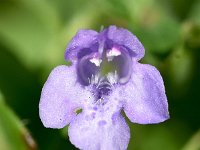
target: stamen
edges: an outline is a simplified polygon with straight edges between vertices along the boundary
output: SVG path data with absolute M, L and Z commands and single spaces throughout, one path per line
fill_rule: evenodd
M 111 72 L 107 74 L 107 78 L 108 80 L 111 84 L 112 85 L 117 83 L 118 79 L 118 77 L 119 79 L 116 69 L 114 73 Z
M 91 80 L 88 76 L 88 83 L 91 84 Z
M 94 84 L 98 84 L 100 75 L 98 74 L 100 73 L 98 73 L 94 75 L 92 74 L 90 81 L 92 81 L 89 83 L 93 85 Z

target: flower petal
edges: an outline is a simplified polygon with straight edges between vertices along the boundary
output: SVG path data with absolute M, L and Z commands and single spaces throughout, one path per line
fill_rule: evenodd
M 96 43 L 97 42 L 97 38 L 98 32 L 97 32 L 93 30 L 79 30 L 75 36 L 72 39 L 68 45 L 68 46 L 65 52 L 65 59 L 69 61 L 77 60 L 78 58 L 78 54 L 82 56 L 83 54 L 83 56 L 91 52 L 92 50 L 92 45 Z
M 49 76 L 42 90 L 40 102 L 39 107 L 39 112 L 41 120 L 43 123 L 45 127 L 54 128 L 61 128 L 68 124 L 71 120 L 76 114 L 74 109 L 81 107 L 81 100 L 86 99 L 90 96 L 91 96 L 90 92 L 89 92 L 85 90 L 77 83 L 76 84 L 77 77 L 75 67 L 73 66 L 67 67 L 69 66 L 59 66 L 54 69 Z
M 131 32 L 127 30 L 122 28 L 118 28 L 115 26 L 110 26 L 107 30 L 107 38 L 112 41 L 113 41 L 114 44 L 122 45 L 122 46 L 126 47 L 133 56 L 134 59 L 138 61 L 139 60 L 143 57 L 144 57 L 145 51 L 144 47 L 143 46 L 136 36 L 131 33 Z
M 83 112 L 83 113 L 80 114 L 70 123 L 69 130 L 68 130 L 71 143 L 75 145 L 77 148 L 85 150 L 126 150 L 129 142 L 130 134 L 129 128 L 126 123 L 124 118 L 123 118 L 119 112 L 114 114 L 113 115 L 111 119 L 110 117 L 110 121 L 101 120 L 94 118 L 88 117 L 88 115 Z
M 133 67 L 133 72 L 130 81 L 126 84 L 121 97 L 124 98 L 125 96 L 125 103 L 124 110 L 128 118 L 133 122 L 142 124 L 146 124 L 157 123 L 162 122 L 169 118 L 168 107 L 167 99 L 165 94 L 165 90 L 162 78 L 158 70 L 154 67 L 149 65 L 145 65 L 137 63 L 135 63 Z

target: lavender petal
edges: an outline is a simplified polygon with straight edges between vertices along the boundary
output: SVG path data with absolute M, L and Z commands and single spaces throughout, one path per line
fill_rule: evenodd
M 134 60 L 135 59 L 137 61 L 144 57 L 145 51 L 144 47 L 143 46 L 136 36 L 131 33 L 131 32 L 127 30 L 122 28 L 118 28 L 115 26 L 109 26 L 109 28 L 105 30 L 107 30 L 107 38 L 113 42 L 113 43 L 118 45 L 123 46 L 128 49 L 131 54 L 132 54 Z
M 62 128 L 70 122 L 75 116 L 76 115 L 75 110 L 76 109 L 82 106 L 81 101 L 88 98 L 89 97 L 91 93 L 86 91 L 77 83 L 76 84 L 76 79 L 77 77 L 75 67 L 73 66 L 68 67 L 69 66 L 64 66 L 59 66 L 54 69 L 49 76 L 42 90 L 41 97 L 39 105 L 39 112 L 41 120 L 45 127 L 54 128 Z
M 78 54 L 83 55 L 90 53 L 92 50 L 91 48 L 93 44 L 95 44 L 97 41 L 98 32 L 97 32 L 93 30 L 79 30 L 76 34 L 72 39 L 68 45 L 68 46 L 65 52 L 65 59 L 69 61 L 73 61 L 78 59 Z M 80 55 L 79 57 L 81 57 Z
M 85 113 L 81 113 L 70 123 L 69 130 L 68 130 L 71 143 L 75 145 L 77 148 L 85 150 L 98 150 L 102 149 L 109 150 L 126 150 L 129 142 L 130 134 L 129 128 L 125 121 L 125 120 L 121 115 L 120 113 L 113 114 L 113 115 L 112 119 L 104 120 L 99 117 L 99 118 L 92 119 L 88 119 L 88 117 Z
M 167 99 L 165 94 L 165 90 L 162 78 L 158 70 L 154 67 L 150 65 L 145 65 L 137 63 L 136 62 L 133 66 L 133 71 L 132 76 L 130 80 L 125 86 L 123 90 L 122 98 L 126 99 L 125 100 L 125 103 L 124 110 L 127 116 L 132 122 L 142 124 L 147 124 L 163 122 L 169 118 L 168 106 Z

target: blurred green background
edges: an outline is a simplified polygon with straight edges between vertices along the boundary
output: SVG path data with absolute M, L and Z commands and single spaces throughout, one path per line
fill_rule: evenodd
M 129 29 L 141 40 L 146 50 L 146 54 L 141 63 L 154 64 L 160 71 L 164 79 L 169 105 L 171 119 L 161 124 L 153 125 L 141 125 L 133 124 L 128 121 L 131 129 L 131 138 L 128 149 L 129 150 L 200 150 L 200 0 L 0 0 L 0 150 L 34 150 L 38 149 L 43 150 L 75 150 L 76 148 L 70 144 L 67 134 L 67 128 L 61 130 L 57 130 L 44 128 L 39 118 L 38 107 L 41 89 L 51 70 L 56 66 L 63 64 L 67 64 L 64 60 L 64 51 L 69 41 L 77 31 L 82 28 L 94 29 L 99 31 L 102 25 L 105 27 L 112 24 Z

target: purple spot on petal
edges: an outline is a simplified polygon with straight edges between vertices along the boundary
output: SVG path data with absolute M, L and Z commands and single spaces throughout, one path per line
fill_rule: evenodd
M 85 118 L 88 122 L 89 121 L 91 120 L 89 115 L 86 115 Z
M 119 114 L 119 112 L 117 112 L 113 114 L 111 120 L 112 118 L 112 123 L 114 126 L 117 122 L 117 121 Z
M 94 112 L 90 114 L 85 116 L 85 118 L 87 121 L 91 121 L 91 120 L 95 119 L 96 112 L 95 114 Z
M 108 123 L 104 120 L 102 120 L 98 122 L 99 127 L 100 126 L 103 126 L 107 124 Z
M 97 108 L 98 107 L 93 107 L 93 111 L 94 109 L 96 112 Z
M 96 114 L 96 113 L 93 112 L 91 115 L 91 118 L 94 119 Z

